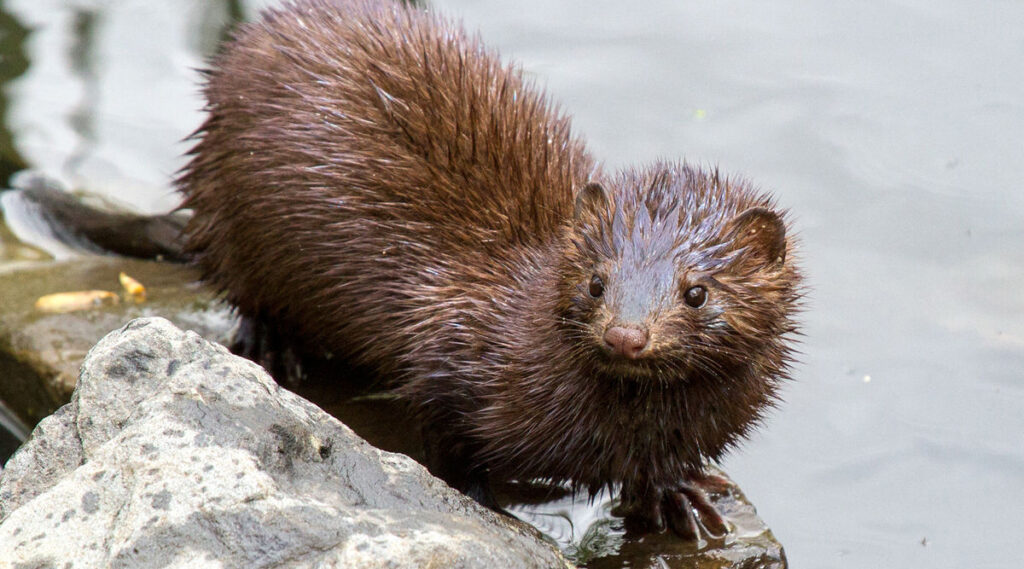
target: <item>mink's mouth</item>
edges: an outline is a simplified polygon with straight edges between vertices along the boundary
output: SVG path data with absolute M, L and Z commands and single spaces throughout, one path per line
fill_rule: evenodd
M 658 366 L 655 358 L 648 356 L 632 359 L 612 354 L 602 349 L 600 357 L 602 370 L 607 374 L 627 379 L 650 379 L 664 373 L 663 366 Z

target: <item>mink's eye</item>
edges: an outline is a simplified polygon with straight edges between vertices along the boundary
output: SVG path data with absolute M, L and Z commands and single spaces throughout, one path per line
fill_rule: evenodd
M 708 294 L 707 293 L 707 289 L 703 286 L 699 285 L 690 288 L 684 292 L 684 299 L 687 305 L 693 308 L 701 308 L 706 303 Z
M 591 297 L 597 298 L 603 295 L 604 289 L 604 284 L 602 280 L 599 276 L 595 275 L 591 278 L 589 285 L 589 293 Z

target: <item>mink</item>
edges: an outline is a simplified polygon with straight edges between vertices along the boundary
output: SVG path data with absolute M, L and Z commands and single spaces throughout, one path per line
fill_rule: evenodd
M 700 521 L 711 534 L 726 528 L 703 492 L 710 482 L 703 469 L 744 438 L 775 402 L 791 366 L 802 287 L 786 212 L 746 180 L 678 161 L 663 161 L 606 173 L 571 129 L 570 120 L 516 65 L 506 63 L 459 24 L 437 14 L 387 0 L 296 0 L 238 28 L 205 74 L 207 114 L 178 185 L 193 216 L 187 225 L 187 249 L 207 281 L 239 311 L 252 335 L 261 330 L 285 344 L 328 351 L 345 361 L 372 369 L 427 425 L 430 470 L 485 504 L 496 508 L 490 481 L 541 479 L 591 493 L 621 488 L 619 513 L 638 531 L 671 530 L 693 539 Z M 247 339 L 257 358 L 268 342 Z

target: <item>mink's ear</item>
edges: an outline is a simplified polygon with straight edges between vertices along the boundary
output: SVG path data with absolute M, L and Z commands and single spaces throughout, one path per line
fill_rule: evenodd
M 581 189 L 576 196 L 574 214 L 575 219 L 579 220 L 584 213 L 588 213 L 595 215 L 607 208 L 609 199 L 606 191 L 602 185 L 596 182 L 590 182 Z
M 771 210 L 761 207 L 755 207 L 746 210 L 731 220 L 727 240 L 732 241 L 735 249 L 744 249 L 741 258 L 760 267 L 765 267 L 784 262 L 786 254 L 786 228 L 780 216 Z

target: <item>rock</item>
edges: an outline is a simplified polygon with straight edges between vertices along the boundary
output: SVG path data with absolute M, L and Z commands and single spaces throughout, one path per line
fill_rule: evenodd
M 100 197 L 73 193 L 61 184 L 33 171 L 22 171 L 15 175 L 13 182 L 20 188 L 4 191 L 0 197 L 0 208 L 10 229 L 21 241 L 38 246 L 60 260 L 76 256 L 83 251 L 142 259 L 187 261 L 182 249 L 183 230 L 190 216 L 181 210 L 160 215 L 145 215 L 118 208 Z
M 431 476 L 410 458 L 375 449 L 314 405 L 278 387 L 261 368 L 157 317 L 136 320 L 104 338 L 89 352 L 71 402 L 40 423 L 29 440 L 8 463 L 0 479 L 0 566 L 158 567 L 567 567 L 569 563 L 531 527 L 484 509 Z
M 180 327 L 194 330 L 210 340 L 224 341 L 234 323 L 228 308 L 218 302 L 210 291 L 194 286 L 199 277 L 195 270 L 181 265 L 98 256 L 83 256 L 59 262 L 36 262 L 6 265 L 0 271 L 0 378 L 0 397 L 24 424 L 32 426 L 69 400 L 85 354 L 105 334 L 135 318 L 156 315 L 166 317 Z M 124 301 L 114 305 L 76 312 L 49 314 L 35 310 L 34 303 L 41 296 L 58 292 L 103 289 L 121 294 L 118 276 L 121 271 L 142 282 L 147 290 L 147 300 L 140 304 Z

